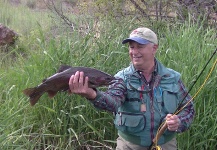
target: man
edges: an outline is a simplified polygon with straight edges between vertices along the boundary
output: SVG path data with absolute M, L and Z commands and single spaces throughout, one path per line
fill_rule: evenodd
M 129 52 L 131 63 L 128 67 L 118 72 L 115 76 L 118 80 L 109 87 L 107 91 L 103 92 L 96 89 L 88 88 L 88 77 L 84 77 L 83 72 L 76 72 L 75 75 L 72 75 L 69 81 L 69 85 L 71 93 L 78 94 L 87 98 L 96 107 L 116 113 L 114 123 L 118 131 L 117 145 L 116 150 L 147 150 L 151 144 L 157 133 L 159 127 L 164 120 L 166 120 L 167 129 L 158 140 L 158 143 L 163 150 L 176 150 L 177 146 L 175 137 L 176 133 L 184 132 L 188 129 L 193 119 L 194 113 L 193 103 L 189 103 L 178 115 L 171 115 L 176 111 L 177 107 L 184 104 L 192 98 L 188 93 L 180 78 L 180 74 L 174 70 L 164 67 L 155 57 L 158 47 L 158 40 L 156 34 L 151 30 L 147 28 L 139 28 L 132 31 L 129 38 L 125 39 L 122 43 L 124 44 L 129 43 Z

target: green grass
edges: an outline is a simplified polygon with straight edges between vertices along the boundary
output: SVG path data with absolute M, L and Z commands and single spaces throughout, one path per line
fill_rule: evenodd
M 107 18 L 101 20 L 99 30 L 100 34 L 99 38 L 95 38 L 96 32 L 94 26 L 94 22 L 90 22 L 90 30 L 88 34 L 84 34 L 77 30 L 73 32 L 70 30 L 65 31 L 57 22 L 53 25 L 48 13 L 34 12 L 21 6 L 16 8 L 13 8 L 5 3 L 0 2 L 0 22 L 4 23 L 22 35 L 17 43 L 6 52 L 1 52 L 0 59 L 0 104 L 1 108 L 0 113 L 0 144 L 3 149 L 83 149 L 90 147 L 95 147 L 95 149 L 110 149 L 115 147 L 115 143 L 117 136 L 117 132 L 113 124 L 113 115 L 103 111 L 97 110 L 85 99 L 75 95 L 69 95 L 65 93 L 61 93 L 51 99 L 45 94 L 34 107 L 31 107 L 27 98 L 22 94 L 22 90 L 28 87 L 32 87 L 38 84 L 45 78 L 53 74 L 61 64 L 66 64 L 74 66 L 83 66 L 94 67 L 103 71 L 113 74 L 129 64 L 129 59 L 127 47 L 121 44 L 122 40 L 127 37 L 130 31 L 139 26 L 151 26 L 145 22 L 136 22 L 136 20 L 121 20 L 121 24 L 114 20 Z M 158 32 L 160 40 L 160 44 L 157 56 L 166 66 L 173 68 L 182 73 L 182 78 L 188 88 L 190 87 L 215 49 L 217 44 L 216 37 L 216 30 L 209 28 L 205 28 L 196 24 L 185 22 L 187 23 L 174 25 L 164 24 L 162 26 L 154 26 L 154 30 Z M 178 140 L 179 150 L 194 149 L 216 149 L 217 137 L 216 97 L 217 81 L 216 70 L 215 68 L 204 88 L 195 99 L 196 116 L 193 124 L 189 131 L 182 134 L 178 135 Z M 208 66 L 191 92 L 193 96 L 205 79 L 214 61 L 217 57 L 215 56 Z M 53 27 L 56 27 L 54 32 Z

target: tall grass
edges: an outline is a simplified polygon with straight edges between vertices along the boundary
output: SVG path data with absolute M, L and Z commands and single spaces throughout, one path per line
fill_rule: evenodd
M 122 20 L 121 24 L 109 19 L 101 20 L 99 29 L 100 36 L 96 38 L 96 33 L 94 29 L 94 25 L 90 23 L 90 30 L 88 34 L 84 34 L 79 31 L 65 31 L 60 29 L 57 24 L 50 24 L 49 19 L 37 18 L 33 12 L 24 8 L 16 10 L 2 2 L 1 7 L 4 6 L 1 10 L 0 20 L 7 25 L 19 30 L 23 35 L 20 40 L 11 50 L 13 56 L 2 51 L 0 58 L 5 63 L 1 63 L 0 74 L 0 103 L 1 107 L 0 114 L 0 144 L 3 149 L 86 149 L 90 148 L 97 149 L 111 149 L 115 147 L 115 141 L 117 136 L 117 132 L 113 124 L 113 114 L 95 109 L 88 101 L 81 97 L 64 93 L 60 93 L 51 100 L 45 93 L 35 106 L 31 107 L 27 98 L 22 94 L 22 90 L 28 87 L 32 87 L 38 84 L 45 78 L 53 74 L 61 64 L 66 64 L 74 66 L 85 66 L 94 67 L 112 74 L 129 65 L 128 51 L 126 46 L 121 44 L 122 39 L 126 38 L 131 30 L 139 26 L 149 26 L 149 24 L 144 22 L 137 22 L 134 20 Z M 187 22 L 184 24 L 176 24 L 172 26 L 165 24 L 163 29 L 158 26 L 153 29 L 158 32 L 160 43 L 157 58 L 163 62 L 166 66 L 173 68 L 182 73 L 182 78 L 188 88 L 190 87 L 212 53 L 215 49 L 217 44 L 215 30 L 207 28 L 206 29 L 199 25 Z M 196 117 L 189 131 L 178 135 L 178 140 L 179 150 L 194 149 L 215 149 L 217 145 L 216 104 L 215 100 L 217 96 L 216 91 L 217 87 L 216 72 L 216 68 L 204 88 L 195 100 Z M 191 92 L 192 96 L 203 82 L 213 62 L 213 59 Z M 28 10 L 28 15 L 23 14 L 14 18 L 9 22 L 5 21 L 12 10 L 18 14 Z M 24 16 L 27 28 L 21 25 L 20 21 Z M 60 34 L 54 34 L 52 29 L 55 26 Z M 44 26 L 41 25 L 44 20 L 46 22 Z M 17 61 L 12 61 L 15 57 Z M 22 49 L 22 53 L 18 50 Z
M 172 32 L 166 33 L 166 37 L 161 40 L 163 46 L 159 54 L 163 56 L 162 61 L 168 66 L 177 70 L 182 73 L 182 78 L 189 89 L 193 84 L 207 62 L 217 47 L 216 42 L 216 31 L 212 29 L 204 29 L 202 26 L 185 24 L 178 28 L 177 28 Z M 196 116 L 189 132 L 187 132 L 178 136 L 179 144 L 179 149 L 209 149 L 216 148 L 217 144 L 216 145 L 217 133 L 216 126 L 217 117 L 215 116 L 217 103 L 215 102 L 216 98 L 216 92 L 215 92 L 217 88 L 216 83 L 216 69 L 214 69 L 209 80 L 205 85 L 205 86 L 199 94 L 194 100 L 195 104 Z M 214 62 L 217 58 L 215 54 L 213 61 L 211 61 L 202 75 L 196 83 L 192 91 L 190 92 L 192 96 L 195 94 L 204 81 L 210 70 Z

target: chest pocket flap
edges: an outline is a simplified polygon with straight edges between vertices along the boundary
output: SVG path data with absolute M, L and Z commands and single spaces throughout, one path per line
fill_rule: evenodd
M 177 84 L 165 84 L 161 86 L 163 93 L 162 97 L 163 99 L 164 107 L 167 113 L 174 113 L 177 107 L 178 107 L 178 103 L 179 99 L 178 98 L 178 94 L 179 88 Z
M 115 117 L 114 123 L 117 129 L 123 132 L 133 133 L 142 132 L 140 131 L 144 130 L 146 124 L 146 120 L 144 115 L 142 114 L 131 114 L 123 112 L 120 112 L 116 114 L 116 119 Z

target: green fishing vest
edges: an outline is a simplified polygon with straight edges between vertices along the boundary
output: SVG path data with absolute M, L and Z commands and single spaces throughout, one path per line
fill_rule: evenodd
M 128 141 L 135 144 L 147 147 L 151 145 L 153 136 L 155 136 L 160 125 L 168 113 L 174 113 L 178 106 L 179 96 L 179 90 L 178 81 L 180 78 L 180 73 L 173 70 L 165 67 L 157 60 L 157 79 L 159 79 L 158 84 L 154 85 L 152 95 L 153 99 L 153 103 L 151 103 L 150 94 L 149 90 L 141 90 L 142 84 L 140 81 L 140 77 L 138 73 L 132 64 L 128 67 L 117 73 L 115 76 L 123 79 L 126 85 L 127 89 L 127 94 L 125 102 L 119 107 L 115 117 L 114 124 L 118 130 L 118 134 L 123 138 Z M 167 130 L 161 137 L 158 142 L 159 145 L 163 144 L 169 141 L 175 136 L 175 132 L 172 132 Z M 142 113 L 140 109 L 143 102 L 146 106 L 146 111 Z

